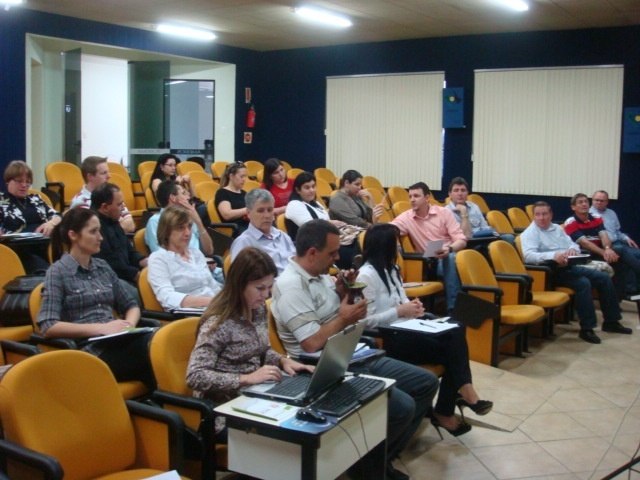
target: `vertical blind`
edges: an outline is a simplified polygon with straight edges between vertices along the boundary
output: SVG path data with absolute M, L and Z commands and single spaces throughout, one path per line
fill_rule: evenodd
M 597 189 L 606 189 L 613 198 L 617 198 L 620 154 L 623 82 L 623 66 L 599 66 L 593 67 L 487 71 L 475 71 L 475 89 L 473 133 L 473 189 L 482 192 L 560 196 L 571 196 L 579 191 L 590 195 Z
M 444 82 L 444 72 L 414 74 L 327 78 L 326 124 L 326 166 L 340 176 L 348 169 L 354 169 L 365 175 L 375 176 L 386 186 L 396 185 L 407 186 L 418 181 L 424 181 L 432 188 L 439 189 L 442 175 L 442 93 Z

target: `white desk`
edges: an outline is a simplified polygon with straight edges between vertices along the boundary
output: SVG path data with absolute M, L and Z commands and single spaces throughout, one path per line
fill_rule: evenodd
M 395 381 L 384 379 L 387 383 L 387 388 L 364 406 L 340 419 L 329 418 L 330 424 L 320 425 L 293 419 L 280 422 L 265 419 L 233 410 L 234 405 L 239 405 L 245 397 L 239 397 L 216 408 L 217 413 L 225 415 L 228 432 L 228 468 L 232 471 L 268 480 L 315 480 L 334 479 L 361 458 L 365 459 L 366 478 L 384 478 L 386 459 L 386 442 L 388 389 Z

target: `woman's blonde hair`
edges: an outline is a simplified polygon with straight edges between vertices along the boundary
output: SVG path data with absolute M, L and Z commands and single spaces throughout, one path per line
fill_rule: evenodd
M 220 324 L 229 319 L 234 318 L 247 317 L 250 313 L 244 299 L 244 293 L 249 282 L 261 279 L 270 275 L 277 276 L 277 269 L 271 257 L 264 251 L 254 247 L 248 247 L 241 250 L 230 266 L 223 288 L 213 299 L 201 317 L 200 325 L 213 315 L 216 319 L 210 331 L 215 330 Z
M 162 213 L 159 220 L 157 234 L 157 240 L 159 245 L 165 248 L 168 246 L 170 236 L 173 230 L 192 223 L 191 218 L 187 210 L 179 206 L 172 205 L 165 208 Z

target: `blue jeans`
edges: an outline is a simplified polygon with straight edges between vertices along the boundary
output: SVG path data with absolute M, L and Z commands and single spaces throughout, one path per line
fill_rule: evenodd
M 389 461 L 396 457 L 405 447 L 430 409 L 439 385 L 438 378 L 430 372 L 421 368 L 401 361 L 386 357 L 383 357 L 350 369 L 355 373 L 369 373 L 373 375 L 393 379 L 397 382 L 391 390 L 388 407 L 387 448 L 387 457 Z
M 450 253 L 448 256 L 442 259 L 438 260 L 437 275 L 443 277 L 446 297 L 447 309 L 449 313 L 453 310 L 457 294 L 461 288 L 461 284 L 455 263 L 455 253 Z
M 605 323 L 615 323 L 621 319 L 621 313 L 614 286 L 610 277 L 607 273 L 577 265 L 557 269 L 555 275 L 556 284 L 568 287 L 575 291 L 575 304 L 580 323 L 581 329 L 585 330 L 595 328 L 597 324 L 595 309 L 592 294 L 592 287 L 597 290 L 600 303 Z
M 640 290 L 639 286 L 640 274 L 640 249 L 631 247 L 625 241 L 615 241 L 612 245 L 615 252 L 620 256 L 620 260 L 628 266 L 630 270 L 627 272 L 625 283 L 626 293 L 638 293 Z

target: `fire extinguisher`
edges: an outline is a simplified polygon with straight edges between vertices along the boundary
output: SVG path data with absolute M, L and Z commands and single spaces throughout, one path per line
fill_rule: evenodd
M 247 112 L 246 119 L 246 127 L 249 128 L 253 128 L 255 127 L 256 115 L 255 109 L 253 105 L 252 104 Z

